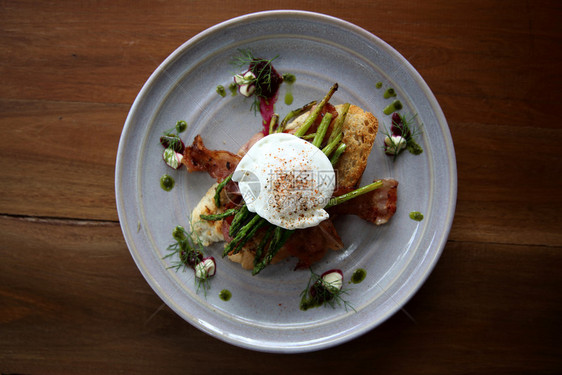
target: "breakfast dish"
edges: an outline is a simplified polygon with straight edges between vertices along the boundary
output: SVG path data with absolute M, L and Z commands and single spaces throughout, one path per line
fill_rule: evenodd
M 255 275 L 270 262 L 274 264 L 290 256 L 299 258 L 296 268 L 308 268 L 323 257 L 327 250 L 341 250 L 343 244 L 326 209 L 329 205 L 333 216 L 337 214 L 354 214 L 377 225 L 385 224 L 396 211 L 398 181 L 387 178 L 374 190 L 368 192 L 360 199 L 338 205 L 328 203 L 331 197 L 340 197 L 357 189 L 362 176 L 378 130 L 378 121 L 373 115 L 353 105 L 347 104 L 332 106 L 327 98 L 287 124 L 279 124 L 276 129 L 257 133 L 235 154 L 222 150 L 209 150 L 205 146 L 200 135 L 196 136 L 192 145 L 184 149 L 181 160 L 189 172 L 205 171 L 218 182 L 204 195 L 191 214 L 195 235 L 202 239 L 204 247 L 218 241 L 227 241 L 225 254 L 230 260 L 241 264 L 244 269 L 253 269 Z M 242 244 L 231 246 L 242 223 L 250 221 L 250 211 L 263 218 L 260 229 Z M 289 231 L 287 241 L 273 249 L 270 243 L 262 242 L 272 235 L 277 226 Z M 262 259 L 269 256 L 270 260 L 265 265 Z M 316 116 L 316 120 L 310 121 L 311 116 Z M 345 151 L 336 153 L 337 148 Z M 240 219 L 244 214 L 249 218 Z
M 366 31 L 339 19 L 314 13 L 291 11 L 277 11 L 252 14 L 222 23 L 196 36 L 170 55 L 147 81 L 132 107 L 121 136 L 116 165 L 116 197 L 120 223 L 132 258 L 151 287 L 173 311 L 202 331 L 229 343 L 250 349 L 272 352 L 301 352 L 321 349 L 347 341 L 375 327 L 403 307 L 431 272 L 445 244 L 454 212 L 456 193 L 456 170 L 454 152 L 446 121 L 433 95 L 421 77 L 402 56 L 381 40 Z M 297 77 L 293 84 L 281 84 L 275 112 L 285 114 L 302 105 L 322 98 L 333 83 L 338 82 L 339 88 L 330 101 L 335 107 L 348 103 L 374 116 L 378 129 L 358 185 L 349 184 L 351 190 L 371 184 L 376 177 L 398 180 L 396 213 L 381 227 L 368 222 L 377 219 L 349 213 L 353 200 L 323 210 L 332 216 L 341 216 L 332 223 L 343 244 L 339 250 L 329 250 L 311 264 L 312 270 L 298 268 L 300 257 L 279 258 L 254 276 L 250 270 L 255 258 L 239 255 L 238 263 L 223 256 L 224 235 L 218 236 L 219 221 L 204 221 L 217 226 L 201 234 L 191 247 L 203 253 L 195 258 L 201 266 L 194 270 L 175 270 L 176 255 L 168 257 L 168 247 L 178 238 L 183 239 L 180 226 L 190 233 L 194 216 L 215 202 L 216 187 L 234 171 L 213 177 L 207 173 L 186 173 L 182 160 L 177 170 L 163 165 L 161 135 L 182 120 L 188 125 L 177 132 L 185 143 L 184 150 L 192 146 L 231 153 L 241 160 L 237 152 L 248 153 L 246 144 L 260 128 L 260 112 L 249 111 L 253 99 L 216 90 L 218 84 L 228 88 L 238 70 L 233 68 L 229 61 L 241 49 L 248 49 L 265 58 L 279 57 L 274 61 L 279 74 L 290 73 Z M 416 155 L 403 148 L 400 136 L 408 143 L 407 132 L 395 133 L 392 129 L 392 114 L 384 113 L 389 105 L 424 130 L 414 138 L 423 151 Z M 340 286 L 348 308 L 319 307 L 303 312 L 302 305 L 315 307 L 309 300 L 312 289 L 321 294 L 324 283 Z M 195 282 L 198 274 L 214 274 L 207 289 L 203 289 Z M 227 210 L 228 197 L 220 196 L 221 207 Z M 384 142 L 396 136 L 394 149 Z M 400 149 L 395 158 L 384 152 Z M 391 87 L 395 96 L 384 97 Z M 353 175 L 351 167 L 343 170 Z M 345 162 L 343 153 L 338 162 Z

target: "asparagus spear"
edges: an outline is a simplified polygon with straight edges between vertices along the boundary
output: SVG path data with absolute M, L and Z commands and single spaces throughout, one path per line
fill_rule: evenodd
M 224 187 L 232 178 L 232 174 L 231 174 L 218 184 L 215 191 L 214 199 L 216 207 L 220 207 L 221 204 L 220 199 L 220 194 Z
M 267 134 L 272 134 L 274 133 L 274 129 L 278 122 L 279 116 L 277 113 L 274 113 L 271 118 L 269 128 L 269 133 Z
M 297 131 L 294 136 L 300 137 L 306 134 L 306 133 L 310 127 L 314 122 L 322 110 L 325 105 L 331 98 L 334 93 L 338 88 L 338 84 L 336 82 L 330 89 L 329 91 L 319 104 L 313 109 L 301 127 Z
M 279 227 L 275 227 L 273 238 L 270 242 L 268 251 L 264 258 L 258 264 L 254 266 L 254 268 L 251 275 L 255 275 L 262 271 L 267 265 L 269 265 L 273 258 L 294 232 L 294 230 L 287 230 L 283 228 Z
M 319 148 L 320 148 L 332 118 L 332 114 L 330 113 L 326 113 L 323 118 L 319 126 L 315 136 L 312 142 L 313 145 Z
M 309 110 L 317 103 L 316 101 L 312 101 L 302 107 L 292 111 L 287 114 L 278 127 L 276 131 L 278 133 L 279 133 L 283 132 L 288 122 L 295 117 L 296 117 Z
M 256 250 L 255 256 L 254 259 L 254 267 L 258 265 L 259 264 L 264 250 L 266 246 L 270 243 L 271 237 L 273 235 L 274 231 L 277 227 L 273 225 L 270 225 L 259 244 Z
M 232 236 L 242 227 L 242 225 L 248 216 L 249 212 L 249 211 L 245 203 L 241 208 L 236 214 L 232 222 L 231 223 L 229 230 L 229 235 Z
M 338 136 L 331 141 L 322 149 L 323 153 L 327 156 L 329 156 L 336 150 L 340 143 L 343 138 L 343 133 L 340 133 Z
M 259 215 L 255 214 L 251 220 L 247 224 L 243 226 L 233 239 L 226 245 L 223 253 L 223 257 L 227 255 L 233 250 L 239 248 L 238 251 L 240 250 L 241 246 L 248 241 L 251 236 L 249 234 L 253 235 L 261 225 L 265 224 L 265 219 L 261 218 Z
M 308 134 L 301 137 L 303 139 L 307 140 L 314 139 L 317 133 L 310 133 L 312 134 Z
M 345 143 L 340 143 L 340 144 L 333 154 L 330 159 L 331 164 L 334 166 L 338 161 L 341 156 L 347 147 Z
M 332 197 L 328 203 L 325 208 L 329 208 L 347 201 L 374 190 L 380 188 L 384 182 L 381 180 L 377 180 L 370 184 L 359 188 L 350 192 L 337 197 Z
M 341 143 L 340 143 L 343 138 L 343 134 L 342 129 L 348 112 L 350 107 L 350 103 L 345 103 L 342 107 L 341 112 L 338 116 L 335 123 L 332 131 L 326 145 L 322 150 L 328 157 L 339 147 Z
M 342 105 L 341 112 L 337 118 L 334 127 L 330 136 L 328 140 L 328 143 L 332 142 L 335 138 L 339 136 L 342 132 L 343 125 L 350 107 L 350 103 L 346 103 Z
M 227 210 L 222 213 L 211 215 L 200 215 L 200 218 L 204 220 L 211 221 L 215 221 L 220 220 L 233 215 L 237 213 L 238 209 L 239 208 L 232 208 L 228 210 Z
M 238 253 L 249 240 L 254 237 L 258 230 L 263 226 L 267 224 L 267 221 L 256 214 L 255 216 L 260 219 L 250 227 L 245 235 L 239 240 L 234 248 L 234 249 L 229 253 L 234 254 Z

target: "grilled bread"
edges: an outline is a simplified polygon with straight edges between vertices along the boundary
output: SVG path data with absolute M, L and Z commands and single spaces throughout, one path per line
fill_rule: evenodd
M 351 105 L 342 128 L 343 132 L 343 137 L 342 142 L 347 146 L 345 151 L 335 166 L 337 181 L 337 186 L 334 195 L 338 196 L 357 188 L 367 164 L 367 160 L 373 146 L 378 130 L 378 121 L 376 117 L 370 113 L 363 110 L 355 105 Z M 287 130 L 296 130 L 302 125 L 308 116 L 308 112 L 298 117 L 287 126 Z M 343 105 L 336 105 L 335 108 L 341 114 Z

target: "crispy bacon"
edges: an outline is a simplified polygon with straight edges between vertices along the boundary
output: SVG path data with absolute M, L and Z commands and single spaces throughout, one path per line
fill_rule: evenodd
M 328 209 L 330 214 L 347 214 L 356 215 L 369 222 L 379 225 L 386 223 L 393 216 L 396 211 L 397 193 L 398 181 L 391 179 L 383 179 L 383 185 L 379 188 L 370 192 Z
M 328 250 L 339 250 L 343 248 L 343 243 L 336 230 L 331 219 L 326 219 L 316 226 L 296 231 L 287 242 L 284 247 L 289 255 L 298 258 L 298 263 L 295 269 L 303 269 L 308 268 L 322 259 Z
M 240 156 L 244 156 L 249 150 L 253 145 L 261 139 L 265 137 L 263 133 L 264 132 L 259 132 L 255 134 L 239 149 L 237 154 Z
M 205 171 L 219 182 L 230 175 L 235 169 L 241 159 L 241 156 L 222 150 L 210 150 L 206 148 L 200 135 L 197 135 L 194 140 L 192 145 L 185 148 L 183 156 L 182 162 L 187 168 L 188 172 L 201 171 Z

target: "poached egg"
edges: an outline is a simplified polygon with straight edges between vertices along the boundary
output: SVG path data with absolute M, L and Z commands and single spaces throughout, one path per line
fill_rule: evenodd
M 286 229 L 300 229 L 315 226 L 330 216 L 324 209 L 329 202 L 335 188 L 336 179 L 333 167 L 329 159 L 319 148 L 304 140 L 291 134 L 281 133 L 275 133 L 265 137 L 254 144 L 241 160 L 233 174 L 232 179 L 237 182 L 241 193 L 249 211 L 254 212 L 271 223 Z

